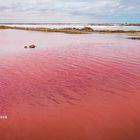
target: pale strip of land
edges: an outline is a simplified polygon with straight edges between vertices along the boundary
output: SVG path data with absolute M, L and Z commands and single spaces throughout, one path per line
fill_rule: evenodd
M 73 34 L 81 34 L 96 33 L 126 33 L 127 35 L 134 36 L 140 36 L 140 31 L 138 30 L 95 30 L 89 27 L 84 27 L 80 29 L 78 28 L 59 28 L 61 29 L 53 28 L 54 29 L 50 28 L 35 28 L 27 27 L 29 28 L 25 27 L 13 27 L 2 25 L 1 24 L 0 29 L 9 29 L 24 30 L 35 31 L 50 32 L 59 32 Z

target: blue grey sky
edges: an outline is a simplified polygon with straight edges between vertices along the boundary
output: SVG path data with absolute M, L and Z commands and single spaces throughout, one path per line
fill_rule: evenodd
M 14 23 L 19 22 L 24 23 L 22 22 L 29 23 L 122 23 L 126 22 L 131 23 L 140 23 L 140 0 L 73 0 L 69 1 L 65 0 L 0 0 L 0 22 L 3 23 Z

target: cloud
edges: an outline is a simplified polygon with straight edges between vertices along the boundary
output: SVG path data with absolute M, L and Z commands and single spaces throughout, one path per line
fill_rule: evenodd
M 23 0 L 25 1 L 17 0 L 0 0 L 0 22 L 4 22 L 4 19 L 11 21 L 19 22 L 22 20 L 26 22 L 34 22 L 38 20 L 38 22 L 40 22 L 39 20 L 46 22 L 98 22 L 107 22 L 130 21 L 131 23 L 131 18 L 133 15 L 133 21 L 135 21 L 134 17 L 135 19 L 136 17 L 137 22 L 139 22 L 138 18 L 140 15 L 140 1 L 138 0 L 85 0 L 73 0 L 69 1 L 63 0 Z

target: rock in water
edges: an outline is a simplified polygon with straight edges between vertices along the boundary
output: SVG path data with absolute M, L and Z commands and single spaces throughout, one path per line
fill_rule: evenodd
M 29 48 L 26 46 L 24 46 L 24 48 Z
M 29 48 L 35 48 L 37 47 L 33 44 L 34 45 L 29 45 Z

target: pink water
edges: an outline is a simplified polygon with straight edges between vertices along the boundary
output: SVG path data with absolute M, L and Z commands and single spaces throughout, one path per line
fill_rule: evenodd
M 124 35 L 97 34 L 74 35 L 59 33 L 49 33 L 9 30 L 0 30 L 0 115 L 7 115 L 8 119 L 4 120 L 0 119 L 0 139 L 5 140 L 88 140 L 140 140 L 140 135 L 139 131 L 140 129 L 140 41 L 127 40 Z M 24 46 L 33 43 L 37 44 L 37 48 L 33 49 L 24 49 Z

